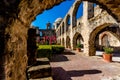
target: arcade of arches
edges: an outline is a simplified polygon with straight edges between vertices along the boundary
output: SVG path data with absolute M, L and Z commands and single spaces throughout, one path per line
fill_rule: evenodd
M 1 7 L 0 8 L 0 68 L 1 72 L 0 76 L 0 80 L 26 80 L 26 70 L 28 58 L 27 53 L 27 40 L 28 36 L 27 35 L 29 27 L 30 29 L 30 24 L 35 18 L 37 14 L 42 13 L 42 11 L 43 11 L 52 7 L 56 4 L 57 4 L 64 0 L 1 0 L 0 3 Z M 87 48 L 85 48 L 87 52 L 85 53 L 91 53 L 87 47 L 88 47 L 87 43 L 91 44 L 89 47 L 91 48 L 89 49 L 94 49 L 94 45 L 93 47 L 92 44 L 96 44 L 93 42 L 95 41 L 96 33 L 98 33 L 103 29 L 106 27 L 112 25 L 107 23 L 110 23 L 103 20 L 103 22 L 107 22 L 103 25 L 102 21 L 102 27 L 97 28 L 96 26 L 100 25 L 94 21 L 96 20 L 92 18 L 89 24 L 92 25 L 97 25 L 91 28 L 90 31 L 83 31 L 78 29 L 82 36 L 85 44 L 86 42 L 87 44 L 83 46 Z M 118 25 L 117 23 L 120 21 L 120 10 L 119 6 L 120 4 L 120 0 L 87 0 L 93 2 L 102 6 L 100 7 L 104 9 L 115 19 L 116 22 L 114 22 Z M 73 45 L 73 34 L 70 32 L 73 30 L 71 26 L 75 24 L 75 22 L 70 21 L 71 23 L 70 27 L 69 30 L 71 36 L 69 38 L 70 43 L 69 46 L 70 44 L 72 49 Z M 116 37 L 116 39 L 120 40 L 119 36 L 116 34 L 119 34 L 117 27 L 116 27 L 115 31 L 110 32 L 110 36 L 111 35 Z M 81 2 L 81 0 L 76 0 L 76 5 L 79 5 Z M 90 38 L 86 33 L 84 36 L 86 36 L 87 37 L 83 37 L 83 34 L 85 33 L 83 32 L 90 33 Z M 85 16 L 84 18 L 84 22 L 88 22 L 88 21 Z M 73 13 L 71 11 L 70 14 L 70 18 L 72 18 Z M 67 40 L 67 36 L 65 39 L 64 37 L 64 42 L 68 41 Z M 110 20 L 108 20 L 106 21 L 110 21 L 111 18 L 106 17 Z M 88 24 L 84 24 L 84 26 L 88 26 Z M 73 9 L 76 8 L 75 6 L 71 8 Z M 83 28 L 85 30 L 86 28 L 84 27 L 80 27 Z M 58 39 L 60 40 L 61 43 L 62 41 L 62 39 Z M 63 27 L 66 28 L 66 25 Z M 87 16 L 87 12 L 85 15 Z M 75 20 L 73 19 L 69 19 L 71 20 Z M 89 41 L 86 40 L 91 40 Z M 84 7 L 86 7 L 85 5 Z M 68 32 L 67 34 L 69 34 Z M 94 52 L 93 50 L 92 52 Z M 99 22 L 99 19 L 98 20 Z M 82 23 L 81 24 L 82 26 Z M 93 31 L 94 30 L 96 31 Z M 64 32 L 65 34 L 65 31 Z
M 109 14 L 109 11 L 104 8 L 102 10 L 101 6 L 97 5 L 94 8 L 94 3 L 86 1 L 83 1 L 83 16 L 81 18 L 77 19 L 76 20 L 76 15 L 79 7 L 82 2 L 80 0 L 76 0 L 66 15 L 61 22 L 62 23 L 58 26 L 57 27 L 56 31 L 58 35 L 57 36 L 57 40 L 59 39 L 65 47 L 68 47 L 68 42 L 69 42 L 69 47 L 70 45 L 71 49 L 75 49 L 75 48 L 79 41 L 80 42 L 81 42 L 83 46 L 83 50 L 84 54 L 90 56 L 94 56 L 96 54 L 96 50 L 103 50 L 104 45 L 105 46 L 108 46 L 113 47 L 115 52 L 116 52 L 120 51 L 120 26 L 119 19 L 117 19 L 113 16 L 110 16 L 113 14 Z M 106 33 L 106 35 L 102 38 L 98 37 L 101 36 L 102 32 Z M 62 27 L 62 25 L 64 22 L 64 27 Z M 62 39 L 64 39 L 64 43 L 63 43 Z M 109 3 L 105 3 L 109 5 L 110 5 Z M 60 35 L 58 34 L 59 32 L 60 34 Z M 109 37 L 108 35 L 109 32 Z M 110 4 L 112 5 L 112 3 Z M 62 35 L 61 33 L 62 31 Z M 68 41 L 69 39 L 70 41 Z

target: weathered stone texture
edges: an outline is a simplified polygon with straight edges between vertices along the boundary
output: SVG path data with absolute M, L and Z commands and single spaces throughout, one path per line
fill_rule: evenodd
M 28 29 L 30 25 L 31 21 L 35 19 L 36 15 L 47 9 L 51 8 L 56 4 L 57 4 L 64 0 L 4 0 L 0 1 L 0 69 L 1 71 L 0 76 L 0 80 L 26 80 L 26 73 L 27 59 L 28 61 L 27 54 L 27 35 Z
M 96 51 L 96 46 L 100 46 L 98 45 L 100 44 L 96 45 L 98 37 L 97 37 L 100 32 L 104 29 L 109 26 L 109 28 L 110 29 L 111 26 L 115 27 L 113 28 L 115 29 L 111 30 L 108 30 L 112 32 L 112 34 L 116 35 L 116 40 L 114 39 L 116 41 L 120 42 L 118 41 L 120 40 L 118 36 L 119 36 L 120 29 L 118 27 L 118 30 L 117 29 L 117 27 L 119 25 L 119 18 L 120 16 L 118 16 L 117 15 L 119 15 L 120 13 L 116 13 L 113 11 L 112 10 L 114 9 L 119 10 L 120 8 L 118 9 L 119 6 L 117 5 L 119 4 L 120 1 L 116 0 L 114 3 L 113 0 L 105 0 L 107 1 L 99 0 L 76 0 L 66 15 L 63 19 L 62 21 L 56 30 L 57 33 L 61 33 L 57 36 L 57 40 L 62 43 L 60 44 L 64 44 L 68 45 L 68 42 L 67 37 L 71 38 L 69 39 L 70 41 L 71 49 L 75 49 L 74 48 L 76 44 L 74 39 L 76 38 L 74 37 L 76 33 L 79 33 L 82 37 L 84 41 L 83 45 L 84 47 L 83 52 L 87 55 L 91 56 L 95 55 Z M 80 19 L 76 19 L 75 21 L 76 14 L 77 15 L 76 13 L 79 6 L 82 1 L 83 1 L 83 15 Z M 93 6 L 91 3 L 90 5 L 88 1 L 93 2 L 97 4 L 100 4 L 94 9 L 94 13 L 93 11 L 91 13 L 91 10 L 93 10 Z M 70 23 L 69 27 L 65 25 L 69 24 L 66 22 L 68 21 L 67 18 L 69 14 L 70 16 Z M 68 32 L 67 30 L 62 33 L 63 27 L 62 23 L 66 24 L 64 25 L 67 29 L 68 27 Z M 90 14 L 95 15 L 89 19 L 89 15 L 92 15 Z M 74 27 L 74 24 L 76 24 L 78 25 Z M 116 30 L 118 31 L 115 32 L 113 30 Z M 118 1 L 118 4 L 115 5 L 116 2 L 117 4 Z M 113 26 L 113 25 L 115 25 L 116 24 L 117 26 Z M 116 19 L 116 15 L 118 17 Z M 112 7 L 110 6 L 114 6 L 114 7 Z M 65 42 L 63 41 L 64 39 L 65 41 Z M 111 41 L 113 41 L 112 39 Z M 60 40 L 62 41 L 59 41 Z

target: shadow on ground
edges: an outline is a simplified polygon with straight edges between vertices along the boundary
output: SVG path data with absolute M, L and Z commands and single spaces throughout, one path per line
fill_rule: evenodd
M 50 58 L 50 62 L 56 62 L 69 61 L 69 59 L 64 55 L 74 55 L 76 54 L 67 50 L 63 50 L 65 51 L 60 54 L 53 54 L 51 60 Z
M 63 68 L 59 67 L 54 67 L 53 69 L 52 67 L 53 79 L 54 80 L 72 80 L 71 77 L 78 77 L 83 76 L 89 74 L 87 75 L 92 74 L 98 74 L 103 72 L 101 71 L 96 69 L 86 70 L 77 70 L 65 71 Z
M 50 62 L 58 62 L 69 61 L 69 60 L 66 56 L 59 54 L 61 55 L 57 54 L 54 54 L 50 60 Z

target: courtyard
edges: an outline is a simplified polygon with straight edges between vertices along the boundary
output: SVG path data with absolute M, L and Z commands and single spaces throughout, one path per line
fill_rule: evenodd
M 92 57 L 85 56 L 83 52 L 78 52 L 68 49 L 67 49 L 63 52 L 65 53 L 54 55 L 50 61 L 50 64 L 52 68 L 53 80 L 120 80 L 120 57 L 119 57 L 120 55 L 116 54 L 114 55 L 113 58 L 113 62 L 109 63 L 104 61 L 102 57 L 102 52 L 98 52 L 97 51 L 96 56 L 90 56 Z M 118 56 L 116 57 L 115 55 L 116 55 Z
M 5 0 L 1 0 L 0 5 L 1 3 L 0 12 L 0 71 L 0 80 L 27 80 L 27 72 L 28 68 L 31 69 L 29 72 L 34 72 L 36 73 L 41 71 L 41 67 L 45 67 L 36 63 L 41 61 L 36 59 L 36 53 L 37 47 L 36 42 L 42 40 L 46 44 L 50 43 L 51 44 L 58 44 L 63 46 L 66 48 L 72 48 L 70 49 L 66 49 L 64 53 L 55 55 L 53 55 L 49 66 L 49 59 L 47 66 L 48 72 L 50 68 L 50 78 L 51 76 L 51 67 L 52 69 L 53 79 L 56 80 L 120 80 L 119 75 L 120 77 L 120 54 L 113 54 L 113 62 L 109 63 L 104 61 L 102 58 L 102 52 L 95 52 L 98 50 L 103 50 L 104 46 L 112 48 L 116 52 L 120 53 L 120 0 Z M 44 15 L 45 18 L 39 19 L 37 24 L 45 22 L 44 19 L 46 19 L 48 23 L 52 23 L 52 29 L 56 31 L 55 35 L 51 36 L 52 32 L 48 30 L 48 31 L 43 30 L 41 27 L 45 25 L 39 26 L 30 24 L 39 17 L 36 16 L 40 15 L 49 10 L 59 6 L 59 5 L 63 4 L 63 8 L 57 8 L 58 12 L 52 11 L 53 17 L 49 18 L 48 16 Z M 65 15 L 55 17 L 56 13 L 61 13 L 65 10 L 68 3 L 64 4 L 66 1 L 71 2 L 69 1 L 74 1 L 73 5 L 71 5 L 67 13 L 64 13 Z M 73 51 L 79 43 L 85 48 L 80 53 Z M 79 9 L 82 5 L 83 9 L 80 9 L 83 15 L 79 15 L 79 19 L 76 14 L 79 13 Z M 44 70 L 40 73 L 37 75 L 44 75 L 42 74 L 49 75 Z M 56 42 L 51 43 L 52 40 Z M 60 9 L 64 9 L 61 12 Z M 51 21 L 52 18 L 56 18 Z M 39 32 L 40 29 L 43 32 Z M 31 77 L 30 80 L 34 80 Z M 39 27 L 38 30 L 35 28 Z M 32 69 L 35 67 L 37 69 Z M 43 34 L 47 33 L 47 35 Z M 52 14 L 47 14 L 50 15 Z

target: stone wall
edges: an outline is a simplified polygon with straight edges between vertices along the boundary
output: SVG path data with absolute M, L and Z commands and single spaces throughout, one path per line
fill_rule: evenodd
M 0 1 L 0 6 L 1 4 L 0 11 L 0 71 L 0 80 L 26 80 L 26 70 L 28 57 L 27 56 L 27 35 L 30 24 L 32 21 L 33 20 L 35 19 L 36 15 L 47 9 L 51 8 L 56 4 L 57 4 L 64 0 L 4 0 Z

